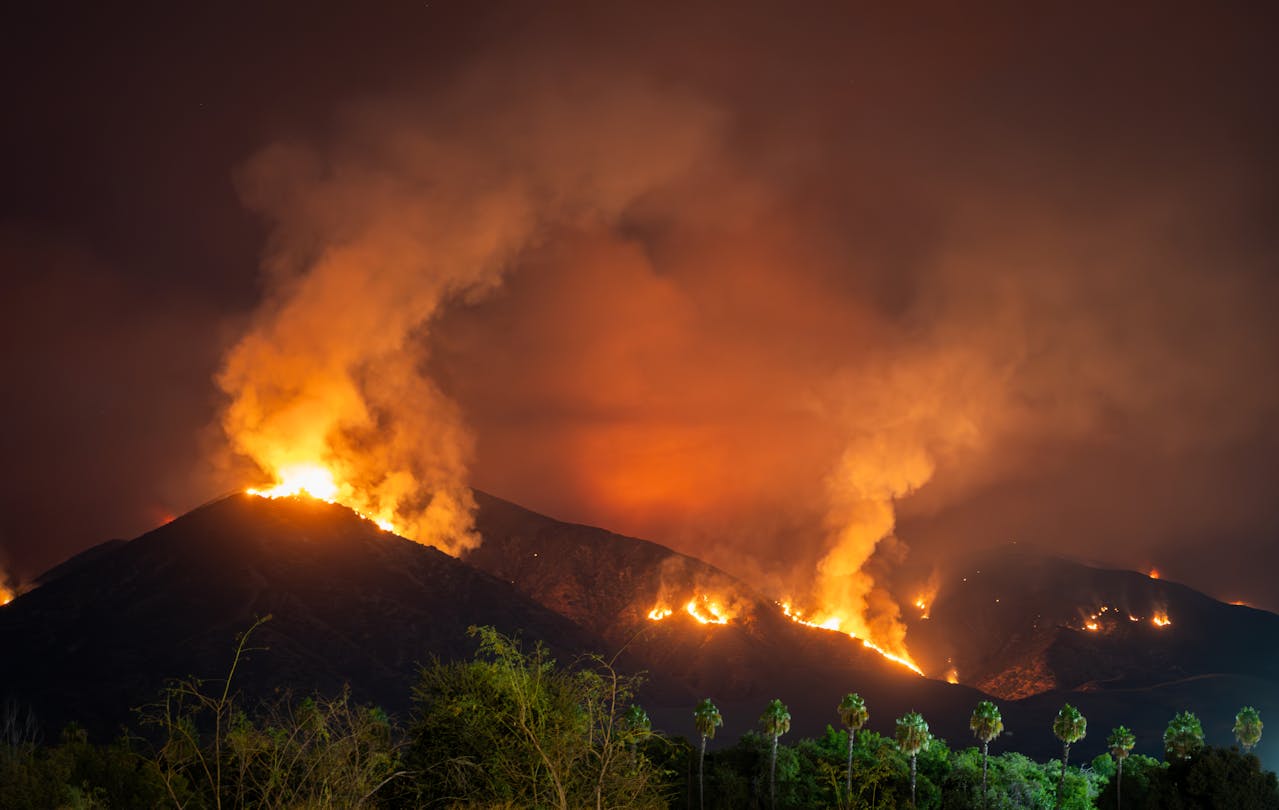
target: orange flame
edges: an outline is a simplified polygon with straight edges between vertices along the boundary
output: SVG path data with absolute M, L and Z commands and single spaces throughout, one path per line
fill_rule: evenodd
M 1160 579 L 1160 573 L 1157 569 L 1152 567 L 1149 571 L 1147 575 L 1150 579 L 1154 579 L 1156 580 Z
M 736 598 L 710 596 L 704 593 L 694 595 L 680 609 L 701 624 L 725 625 L 738 618 L 743 613 Z M 664 602 L 660 602 L 647 613 L 648 620 L 661 621 L 674 614 L 675 610 Z
M 1156 610 L 1151 620 L 1156 627 L 1165 627 L 1171 625 L 1171 621 L 1168 616 L 1167 612 L 1163 610 Z
M 948 670 L 945 677 L 946 683 L 955 684 L 959 683 L 957 668 L 952 665 Z
M 319 463 L 301 463 L 284 466 L 279 472 L 280 481 L 275 485 L 265 489 L 247 488 L 247 494 L 270 499 L 308 497 L 328 503 L 345 506 L 361 517 L 374 523 L 384 531 L 402 534 L 387 515 L 369 515 L 357 508 L 358 501 L 351 496 L 350 488 L 338 485 L 331 470 Z
M 839 628 L 845 623 L 844 618 L 832 615 L 812 620 L 805 619 L 802 611 L 794 608 L 789 600 L 777 603 L 786 617 L 795 622 L 813 628 L 843 632 Z M 861 638 L 853 633 L 849 632 L 845 634 L 853 639 L 861 642 L 863 646 L 874 651 L 883 657 L 907 668 L 919 675 L 924 676 L 922 669 L 903 651 L 899 654 L 892 653 L 866 639 Z

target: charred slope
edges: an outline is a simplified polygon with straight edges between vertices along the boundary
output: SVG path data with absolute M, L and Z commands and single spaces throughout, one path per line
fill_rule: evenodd
M 701 698 L 711 696 L 724 712 L 726 740 L 754 727 L 768 699 L 780 698 L 790 706 L 795 734 L 817 734 L 829 723 L 838 724 L 835 707 L 845 692 L 860 691 L 872 708 L 872 728 L 891 734 L 893 719 L 913 709 L 926 713 L 936 732 L 956 740 L 967 736 L 967 713 L 983 695 L 971 689 L 920 678 L 842 634 L 802 626 L 786 618 L 777 605 L 745 583 L 708 564 L 653 543 L 586 526 L 561 522 L 478 492 L 477 526 L 485 541 L 464 560 L 510 583 L 524 594 L 588 629 L 607 643 L 606 655 L 621 650 L 628 666 L 657 676 L 644 696 L 653 717 L 667 732 L 692 735 L 691 708 Z M 708 594 L 730 604 L 735 617 L 726 625 L 700 623 L 680 607 L 697 594 Z M 647 613 L 660 603 L 674 610 L 662 621 L 650 621 Z
M 944 666 L 942 655 L 953 660 L 962 681 L 1011 700 L 1050 690 L 1138 689 L 1198 676 L 1233 675 L 1279 682 L 1279 616 L 1247 607 L 1224 604 L 1180 584 L 1151 578 L 1135 572 L 1099 569 L 1051 557 L 1016 552 L 985 556 L 970 563 L 941 586 L 928 620 L 916 620 L 909 633 L 931 654 L 930 667 Z M 1168 619 L 1166 625 L 1156 624 L 1155 617 Z
M 600 641 L 566 619 L 529 600 L 502 581 L 435 550 L 383 532 L 346 509 L 309 500 L 266 500 L 239 494 L 201 508 L 132 541 L 101 547 L 0 611 L 0 649 L 4 649 L 0 694 L 32 704 L 48 731 L 71 719 L 104 733 L 130 718 L 130 708 L 154 699 L 165 678 L 191 674 L 212 679 L 225 675 L 236 637 L 260 615 L 274 616 L 252 639 L 269 650 L 253 652 L 236 677 L 249 697 L 264 696 L 277 687 L 333 693 L 349 682 L 356 696 L 400 713 L 406 710 L 417 663 L 432 657 L 469 658 L 475 647 L 465 630 L 471 624 L 490 624 L 548 642 L 568 654 L 599 648 Z

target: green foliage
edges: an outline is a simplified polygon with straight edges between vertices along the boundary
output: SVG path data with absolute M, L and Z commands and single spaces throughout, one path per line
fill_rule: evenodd
M 1113 810 L 1120 807 L 1129 808 L 1146 808 L 1152 778 L 1157 780 L 1166 766 L 1152 757 L 1138 754 L 1129 754 L 1123 761 L 1121 779 L 1117 761 L 1108 753 L 1099 756 L 1097 760 L 1104 760 L 1108 763 L 1107 773 L 1101 774 L 1107 779 L 1096 800 L 1096 807 L 1100 810 Z
M 178 808 L 278 808 L 365 807 L 390 782 L 403 775 L 389 719 L 380 709 L 352 705 L 348 689 L 335 699 L 307 698 L 295 704 L 287 693 L 250 717 L 240 706 L 232 688 L 234 674 L 243 657 L 249 637 L 268 617 L 258 620 L 239 639 L 227 677 L 207 690 L 204 682 L 192 678 L 175 682 L 165 689 L 159 702 L 141 710 L 141 724 L 154 729 L 159 739 L 151 762 L 167 794 L 168 803 Z
M 663 807 L 659 770 L 633 744 L 637 739 L 626 709 L 640 680 L 621 675 L 599 656 L 584 657 L 573 668 L 558 668 L 542 645 L 526 653 L 519 642 L 487 626 L 470 630 L 481 641 L 476 660 L 467 664 L 437 662 L 423 669 L 414 693 L 415 711 L 406 760 L 415 773 L 416 801 L 421 804 L 443 803 L 453 806 L 583 807 Z
M 695 726 L 700 736 L 707 739 L 714 739 L 717 728 L 723 724 L 722 717 L 718 709 L 710 698 L 705 698 L 697 706 L 694 711 Z
M 1183 711 L 1173 717 L 1163 735 L 1166 758 L 1170 760 L 1187 760 L 1204 746 L 1204 733 L 1200 722 L 1195 714 L 1189 711 Z
M 868 710 L 864 700 L 858 693 L 848 693 L 841 701 L 837 708 L 841 723 L 855 733 L 865 725 L 869 718 Z
M 0 806 L 9 810 L 23 810 L 39 808 L 126 808 L 157 807 L 166 803 L 166 790 L 150 760 L 135 749 L 136 741 L 124 736 L 107 745 L 92 745 L 83 731 L 70 725 L 63 733 L 59 745 L 47 747 L 36 746 L 33 741 L 20 745 L 0 744 Z
M 1086 718 L 1074 707 L 1068 703 L 1063 705 L 1054 721 L 1052 729 L 1055 736 L 1067 746 L 1083 739 L 1086 735 Z
M 974 735 L 980 742 L 987 743 L 994 740 L 1002 733 L 1004 728 L 1000 711 L 996 705 L 990 701 L 984 700 L 978 703 L 970 718 L 970 729 Z
M 1235 736 L 1240 746 L 1246 754 L 1261 741 L 1263 724 L 1258 711 L 1253 707 L 1245 706 L 1237 713 L 1233 730 Z
M 1279 810 L 1279 784 L 1274 773 L 1262 771 L 1259 760 L 1255 756 L 1230 749 L 1202 748 L 1183 759 L 1177 759 L 1164 768 L 1150 769 L 1148 789 L 1140 804 L 1129 803 L 1128 786 L 1125 782 L 1125 806 L 1187 810 L 1194 808 L 1230 808 L 1234 810 Z
M 910 712 L 896 721 L 895 741 L 902 753 L 908 757 L 914 757 L 923 749 L 930 739 L 928 724 L 918 712 Z

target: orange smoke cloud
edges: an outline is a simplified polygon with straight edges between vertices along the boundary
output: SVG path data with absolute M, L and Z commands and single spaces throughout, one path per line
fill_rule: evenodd
M 632 201 L 689 164 L 709 128 L 708 114 L 691 103 L 659 97 L 641 87 L 628 94 L 626 106 L 610 101 L 612 88 L 581 86 L 551 90 L 533 86 L 523 105 L 504 104 L 501 125 L 478 132 L 458 127 L 447 108 L 425 113 L 397 104 L 368 109 L 342 142 L 328 151 L 283 146 L 265 151 L 245 170 L 242 184 L 248 202 L 276 223 L 268 266 L 269 294 L 248 331 L 228 354 L 217 382 L 231 399 L 221 421 L 235 451 L 253 460 L 277 484 L 288 469 L 323 468 L 333 480 L 332 498 L 413 538 L 457 554 L 479 543 L 470 523 L 474 505 L 467 478 L 474 444 L 462 413 L 427 373 L 428 341 L 434 322 L 446 306 L 474 301 L 493 290 L 515 257 L 542 238 L 543 229 L 567 222 L 613 218 Z M 506 99 L 511 86 L 479 76 L 455 102 Z M 592 137 L 574 141 L 563 133 L 607 131 L 609 151 L 600 151 Z M 645 134 L 654 115 L 675 121 L 658 141 Z

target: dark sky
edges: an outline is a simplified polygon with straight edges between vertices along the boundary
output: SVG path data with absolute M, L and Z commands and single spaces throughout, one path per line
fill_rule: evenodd
M 137 533 L 261 475 L 235 448 L 261 447 L 262 418 L 286 397 L 314 396 L 343 427 L 342 451 L 442 492 L 464 481 L 550 514 L 655 539 L 778 586 L 862 562 L 916 580 L 961 553 L 1010 540 L 1099 563 L 1159 570 L 1211 594 L 1278 608 L 1279 463 L 1279 183 L 1276 24 L 1253 4 L 1032 4 L 668 3 L 430 3 L 335 10 L 315 4 L 10 4 L 0 20 L 2 348 L 0 562 L 19 581 L 98 541 Z M 221 426 L 250 390 L 256 398 L 233 443 Z

